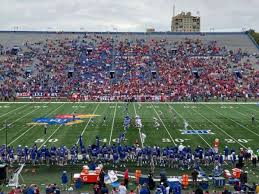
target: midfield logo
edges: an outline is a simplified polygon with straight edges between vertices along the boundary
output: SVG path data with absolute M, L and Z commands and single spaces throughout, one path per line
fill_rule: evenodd
M 64 114 L 62 115 L 57 115 L 56 117 L 52 118 L 36 118 L 32 120 L 34 122 L 30 123 L 27 124 L 31 125 L 63 125 L 68 126 L 76 124 L 79 124 L 85 121 L 83 119 L 96 117 L 101 115 L 89 114 L 75 114 L 75 118 L 73 118 L 73 114 Z

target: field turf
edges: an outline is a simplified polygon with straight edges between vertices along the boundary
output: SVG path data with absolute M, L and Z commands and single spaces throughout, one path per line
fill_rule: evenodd
M 131 125 L 126 135 L 126 140 L 122 143 L 130 145 L 138 141 L 141 146 L 152 146 L 157 145 L 161 147 L 172 146 L 182 144 L 188 146 L 195 147 L 199 145 L 205 147 L 213 146 L 214 138 L 220 138 L 220 150 L 222 151 L 225 145 L 239 149 L 240 147 L 256 149 L 259 148 L 259 106 L 255 103 L 129 103 L 128 108 L 128 113 L 132 119 Z M 126 114 L 126 103 L 97 103 L 62 103 L 64 102 L 54 103 L 43 102 L 37 103 L 0 103 L 0 145 L 5 144 L 6 139 L 5 126 L 5 121 L 8 125 L 7 130 L 7 139 L 8 145 L 14 146 L 23 145 L 32 146 L 35 142 L 40 148 L 44 145 L 50 146 L 53 145 L 58 146 L 65 145 L 68 147 L 74 144 L 78 143 L 78 139 L 81 133 L 85 145 L 95 143 L 96 136 L 99 136 L 101 141 L 107 144 L 113 144 L 119 136 L 124 131 L 123 124 L 124 117 Z M 72 114 L 74 111 L 77 114 L 95 114 L 100 116 L 94 117 L 93 121 L 89 118 L 82 119 L 82 123 L 72 125 L 68 126 L 64 125 L 50 125 L 47 129 L 47 134 L 45 135 L 43 126 L 35 125 L 29 125 L 33 119 L 45 117 L 52 118 L 61 114 Z M 143 127 L 140 132 L 134 125 L 134 119 L 136 115 L 141 116 Z M 188 129 L 188 134 L 182 134 L 184 129 L 184 120 L 189 124 Z M 154 116 L 160 124 L 158 131 L 154 126 Z M 141 132 L 146 135 L 145 143 L 140 140 Z M 253 113 L 255 116 L 255 122 L 253 125 L 251 119 Z M 106 125 L 103 124 L 103 117 L 106 117 Z M 196 130 L 207 130 L 200 132 Z M 206 134 L 196 134 L 198 133 L 208 133 Z

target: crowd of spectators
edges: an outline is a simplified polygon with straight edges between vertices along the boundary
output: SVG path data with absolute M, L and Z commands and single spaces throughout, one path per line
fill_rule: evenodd
M 123 39 L 92 34 L 77 38 L 49 39 L 37 42 L 27 42 L 19 47 L 13 53 L 11 48 L 7 49 L 3 46 L 0 62 L 1 81 L 0 92 L 2 99 L 20 96 L 38 96 L 45 97 L 50 96 L 71 98 L 74 96 L 83 100 L 110 100 L 132 98 L 139 100 L 157 99 L 162 100 L 208 100 L 212 98 L 230 99 L 243 98 L 257 98 L 259 94 L 259 71 L 255 67 L 259 65 L 255 57 L 241 50 L 232 51 L 214 41 L 205 42 L 198 39 L 190 39 L 186 38 L 181 41 L 157 38 L 148 38 Z

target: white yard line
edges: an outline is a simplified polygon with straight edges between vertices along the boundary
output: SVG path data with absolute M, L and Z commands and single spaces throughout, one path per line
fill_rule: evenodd
M 84 128 L 82 132 L 81 131 L 81 136 L 83 136 L 92 118 L 90 118 Z M 100 104 L 98 104 L 95 109 L 93 113 L 94 114 L 95 114 Z M 79 138 L 76 143 L 77 145 L 79 142 Z
M 247 127 L 239 123 L 231 118 L 227 117 L 221 113 L 214 109 L 206 105 L 203 106 L 205 106 L 209 109 L 221 115 L 225 118 L 235 123 L 241 127 L 245 129 L 250 132 L 259 137 L 259 134 L 258 134 L 251 130 Z
M 153 104 L 152 105 L 153 109 L 157 115 L 161 122 L 168 134 L 170 138 L 174 145 L 178 145 L 175 143 L 175 141 L 170 133 L 168 129 L 159 115 L 156 110 Z
M 213 125 L 218 129 L 228 136 L 229 137 L 234 140 L 236 140 L 234 141 L 243 147 L 244 148 L 248 148 L 246 146 L 241 143 L 229 134 L 223 130 L 217 125 L 213 122 L 203 115 L 198 111 L 197 111 L 194 109 L 192 109 L 193 111 L 197 113 L 202 117 Z
M 26 104 L 24 105 L 19 107 L 15 109 L 13 109 L 10 111 L 0 116 L 0 118 L 15 111 L 20 110 L 18 109 L 22 108 L 28 104 Z
M 141 137 L 142 136 L 141 133 L 141 128 L 138 128 L 140 141 L 141 142 L 141 146 L 143 149 L 144 145 Z M 137 115 L 135 104 L 135 102 L 133 102 L 133 104 L 135 115 L 135 119 Z
M 251 116 L 250 116 L 239 111 L 234 109 L 230 109 L 246 117 L 251 119 Z M 255 122 L 258 122 L 256 119 Z
M 211 149 L 212 147 L 199 133 L 198 135 Z M 182 120 L 185 120 L 183 116 L 174 109 L 175 108 L 171 106 L 174 111 L 178 116 L 182 118 Z M 189 125 L 193 131 L 194 130 L 195 130 L 190 124 Z M 169 104 L 168 105 L 169 107 Z
M 21 117 L 17 119 L 13 122 L 9 124 L 11 125 L 25 117 L 30 114 L 39 109 L 38 107 L 37 109 L 35 109 L 26 114 Z M 0 130 L 1 131 L 6 128 L 4 127 L 3 126 Z
M 257 107 L 258 110 L 245 106 L 241 106 L 244 107 L 248 110 L 253 111 L 251 113 L 259 112 L 259 107 Z
M 27 131 L 29 131 L 37 125 L 34 125 L 29 128 L 15 139 L 11 142 L 8 144 L 8 146 L 14 143 L 15 142 L 27 133 L 29 132 Z M 63 104 L 57 107 L 57 108 L 46 115 L 46 117 L 50 115 L 55 112 L 65 104 Z
M 117 107 L 117 103 L 116 103 L 114 112 L 112 124 L 111 129 L 109 140 L 109 145 L 111 145 L 113 131 L 114 129 L 114 125 L 116 114 Z

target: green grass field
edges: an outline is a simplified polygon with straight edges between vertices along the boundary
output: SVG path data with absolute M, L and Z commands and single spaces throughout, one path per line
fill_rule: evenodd
M 221 151 L 226 145 L 237 149 L 241 147 L 245 148 L 250 147 L 255 150 L 259 147 L 258 143 L 259 139 L 259 120 L 252 124 L 250 115 L 255 114 L 255 118 L 259 119 L 259 107 L 254 103 L 179 103 L 129 103 L 128 112 L 132 119 L 138 114 L 141 118 L 144 126 L 140 132 L 134 125 L 134 118 L 126 137 L 125 144 L 133 144 L 137 139 L 140 143 L 140 133 L 146 133 L 146 138 L 143 146 L 148 146 L 158 145 L 162 147 L 171 146 L 181 143 L 184 145 L 209 147 L 213 145 L 215 138 L 219 138 Z M 10 125 L 8 129 L 8 145 L 15 146 L 19 145 L 26 146 L 31 146 L 36 142 L 39 147 L 46 145 L 50 146 L 52 145 L 59 146 L 63 145 L 70 146 L 78 142 L 79 135 L 83 135 L 84 144 L 87 145 L 95 142 L 95 137 L 99 136 L 102 142 L 108 144 L 112 144 L 124 130 L 123 125 L 123 119 L 125 115 L 125 103 L 61 103 L 0 103 L 0 144 L 5 144 L 5 120 Z M 59 114 L 70 114 L 74 112 L 81 114 L 95 114 L 100 115 L 94 118 L 94 123 L 93 125 L 90 118 L 84 119 L 82 123 L 76 124 L 70 126 L 58 125 L 49 125 L 46 136 L 44 133 L 44 126 L 28 125 L 34 118 L 47 117 L 54 117 Z M 210 134 L 182 134 L 185 119 L 189 125 L 188 130 L 210 130 Z M 154 116 L 159 122 L 160 126 L 158 130 L 154 128 Z M 107 119 L 107 125 L 103 127 L 103 118 L 105 115 Z

